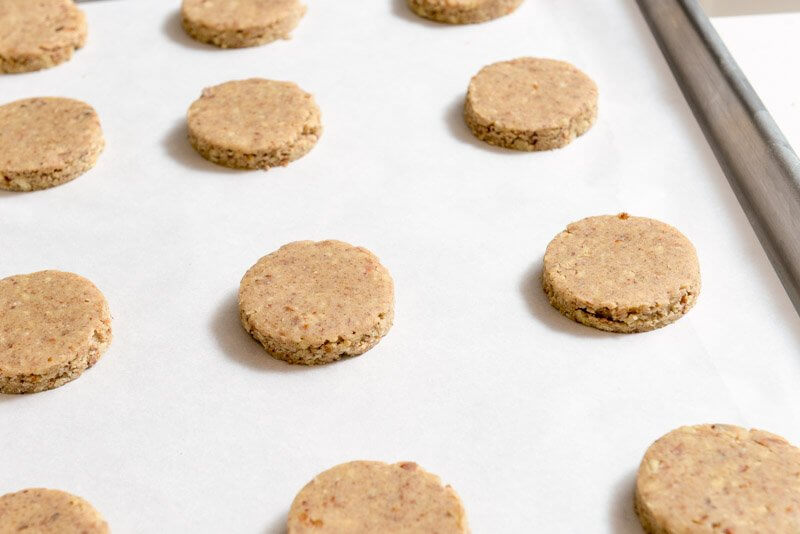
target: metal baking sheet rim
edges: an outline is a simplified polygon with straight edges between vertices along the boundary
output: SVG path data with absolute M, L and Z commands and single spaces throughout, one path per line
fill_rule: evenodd
M 697 0 L 638 0 L 639 6 L 715 155 L 796 310 L 800 313 L 800 244 L 796 238 L 800 233 L 800 160 L 724 44 Z

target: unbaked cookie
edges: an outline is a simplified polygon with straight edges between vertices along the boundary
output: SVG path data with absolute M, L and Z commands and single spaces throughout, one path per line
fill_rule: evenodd
M 469 85 L 464 112 L 466 122 L 476 137 L 492 145 L 524 151 L 548 150 L 563 147 L 588 130 L 596 119 L 598 92 L 596 84 L 585 74 L 569 63 L 550 59 L 525 57 L 493 64 L 483 68 L 472 79 Z
M 34 71 L 54 66 L 70 59 L 74 51 L 84 45 L 87 34 L 87 27 L 84 13 L 77 8 L 72 0 L 0 0 L 0 72 L 13 73 Z
M 236 168 L 253 169 L 267 169 L 277 166 L 284 166 L 308 153 L 322 134 L 320 112 L 312 95 L 303 91 L 295 83 L 260 79 L 248 79 L 228 82 L 203 90 L 201 97 L 192 104 L 188 112 L 189 139 L 193 147 L 205 158 L 220 165 Z
M 0 189 L 19 191 L 29 191 L 50 188 L 74 179 L 94 166 L 105 144 L 98 116 L 94 109 L 86 103 L 66 98 L 43 97 L 19 100 L 0 106 L 0 183 Z
M 553 306 L 571 319 L 602 330 L 626 333 L 647 331 L 664 326 L 680 318 L 694 305 L 701 288 L 699 265 L 694 247 L 686 237 L 670 225 L 648 218 L 634 217 L 623 214 L 590 217 L 571 224 L 551 241 L 544 256 L 542 282 L 544 290 Z
M 17 275 L 0 280 L 0 393 L 34 393 L 58 387 L 78 377 L 82 372 L 96 363 L 111 342 L 111 319 L 105 296 L 88 280 L 75 274 L 52 270 L 25 275 Z
M 291 506 L 288 522 L 288 534 L 312 533 L 317 534 L 350 532 L 391 534 L 414 533 L 465 534 L 469 532 L 465 510 L 456 492 L 449 486 L 443 486 L 438 477 L 425 471 L 415 463 L 405 462 L 391 465 L 381 462 L 355 461 L 336 466 L 318 475 L 299 492 Z
M 182 23 L 186 32 L 196 40 L 224 48 L 235 48 L 255 46 L 271 42 L 278 39 L 286 39 L 305 13 L 306 9 L 298 0 L 239 0 L 235 1 L 215 0 L 183 0 L 181 12 Z
M 418 15 L 425 18 L 439 22 L 454 24 L 465 24 L 482 22 L 497 18 L 511 13 L 521 4 L 523 0 L 407 0 L 410 9 Z
M 370 251 L 339 241 L 329 240 L 319 242 L 305 241 L 293 242 L 262 258 L 246 272 L 240 284 L 239 303 L 241 321 L 245 329 L 263 345 L 269 354 L 290 363 L 312 365 L 332 362 L 342 357 L 362 354 L 377 344 L 390 328 L 393 320 L 393 282 L 388 272 Z
M 0 534 L 106 534 L 110 531 L 108 525 L 96 509 L 84 499 L 58 490 L 34 488 L 0 496 Z
M 647 451 L 640 465 L 636 482 L 635 509 L 645 530 L 651 534 L 703 534 L 800 533 L 800 451 L 782 438 L 767 432 L 726 425 L 700 425 L 679 428 L 658 439 Z

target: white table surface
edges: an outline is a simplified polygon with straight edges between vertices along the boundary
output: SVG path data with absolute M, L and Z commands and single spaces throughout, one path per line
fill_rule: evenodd
M 715 17 L 711 19 L 715 28 L 773 117 L 796 151 L 800 148 L 800 71 L 796 67 L 796 55 L 800 47 L 800 12 L 741 16 Z M 795 6 L 800 10 L 800 1 L 795 0 Z
M 710 17 L 720 17 L 782 13 L 800 12 L 800 1 L 796 0 L 699 0 L 699 2 L 704 8 Z M 752 32 L 752 26 L 748 29 Z
M 655 438 L 682 424 L 722 422 L 765 428 L 800 444 L 800 323 L 632 0 L 528 1 L 512 16 L 484 25 L 448 28 L 416 19 L 399 0 L 313 1 L 292 40 L 247 50 L 218 50 L 188 40 L 176 22 L 177 0 L 119 0 L 83 4 L 90 26 L 89 44 L 69 63 L 43 72 L 0 77 L 0 101 L 39 95 L 61 95 L 84 99 L 98 109 L 108 144 L 96 168 L 68 185 L 32 194 L 0 193 L 0 276 L 55 267 L 88 276 L 107 294 L 114 319 L 115 340 L 101 362 L 77 380 L 54 391 L 28 396 L 0 396 L 0 493 L 36 486 L 56 487 L 84 496 L 104 514 L 115 533 L 197 532 L 280 533 L 293 495 L 318 472 L 349 459 L 414 460 L 455 487 L 464 500 L 474 532 L 641 533 L 631 507 L 633 474 L 646 448 Z M 257 258 L 292 240 L 337 238 L 368 247 L 381 257 L 396 282 L 396 322 L 386 339 L 364 356 L 319 368 L 293 367 L 271 360 L 238 324 L 235 295 L 241 275 Z M 696 308 L 671 327 L 640 335 L 610 335 L 570 322 L 550 307 L 537 284 L 545 245 L 573 219 L 622 211 L 658 218 L 679 227 L 698 248 L 704 285 Z M 534 154 L 497 150 L 472 139 L 459 114 L 468 80 L 482 65 L 523 55 L 568 59 L 591 75 L 601 88 L 599 121 L 587 134 L 563 150 Z M 231 172 L 200 159 L 184 139 L 184 112 L 205 86 L 252 76 L 294 80 L 318 98 L 326 130 L 317 147 L 301 161 L 267 172 Z

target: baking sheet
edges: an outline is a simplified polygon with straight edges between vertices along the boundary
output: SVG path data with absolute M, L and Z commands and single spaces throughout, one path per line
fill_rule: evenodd
M 294 493 L 318 472 L 349 459 L 413 460 L 454 486 L 465 502 L 473 532 L 641 532 L 632 511 L 632 479 L 649 442 L 682 423 L 725 422 L 768 429 L 800 444 L 800 324 L 633 2 L 529 0 L 512 16 L 482 25 L 451 27 L 428 23 L 408 13 L 402 0 L 313 1 L 291 40 L 253 49 L 219 50 L 189 40 L 179 27 L 176 2 L 132 0 L 83 3 L 90 26 L 89 43 L 71 62 L 50 70 L 0 78 L 0 101 L 39 95 L 63 95 L 88 101 L 99 111 L 108 144 L 95 169 L 68 185 L 32 194 L 0 193 L 0 276 L 55 267 L 88 276 L 106 293 L 111 307 L 115 339 L 105 357 L 81 378 L 57 390 L 29 396 L 0 396 L 0 494 L 36 485 L 59 488 L 87 497 L 105 515 L 114 532 L 281 532 Z M 371 248 L 391 271 L 396 284 L 396 320 L 385 340 L 364 356 L 319 368 L 292 367 L 270 359 L 238 324 L 235 295 L 240 277 L 255 260 L 290 240 L 335 238 Z M 667 221 L 682 230 L 698 247 L 704 287 L 695 309 L 678 323 L 656 332 L 626 336 L 607 334 L 572 323 L 550 308 L 537 283 L 545 245 L 572 220 L 622 210 Z M 592 76 L 600 87 L 599 121 L 586 135 L 562 150 L 532 155 L 495 149 L 473 139 L 459 115 L 468 80 L 484 64 L 524 55 L 567 59 Z M 292 80 L 314 94 L 322 110 L 325 133 L 313 152 L 290 166 L 265 172 L 233 172 L 205 162 L 185 141 L 184 112 L 205 86 L 253 76 Z

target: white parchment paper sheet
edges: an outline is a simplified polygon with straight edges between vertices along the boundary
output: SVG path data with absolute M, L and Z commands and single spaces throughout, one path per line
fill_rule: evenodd
M 313 0 L 292 40 L 246 50 L 220 50 L 193 42 L 179 28 L 176 0 L 109 0 L 82 4 L 90 25 L 89 43 L 69 63 L 43 72 L 0 77 L 0 101 L 39 95 L 64 95 L 88 101 L 99 111 L 108 144 L 96 168 L 68 185 L 32 194 L 0 193 L 0 276 L 56 268 L 86 275 L 106 293 L 113 313 L 115 340 L 104 358 L 80 379 L 54 391 L 28 396 L 0 396 L 0 493 L 35 486 L 57 487 L 84 496 L 100 509 L 116 533 L 196 532 L 281 533 L 292 498 L 317 472 L 349 459 L 414 460 L 452 484 L 464 499 L 474 532 L 640 532 L 631 507 L 633 474 L 648 444 L 682 423 L 725 422 L 768 429 L 800 443 L 800 324 L 632 0 L 528 0 L 514 15 L 483 25 L 448 28 L 411 16 L 402 0 Z M 241 276 L 259 257 L 294 239 L 338 238 L 372 249 L 390 270 L 396 282 L 396 323 L 386 338 L 363 357 L 311 370 L 271 360 L 239 326 L 234 296 Z M 606 334 L 572 323 L 550 308 L 537 284 L 541 258 L 548 241 L 574 219 L 622 210 L 663 220 L 681 229 L 699 249 L 704 285 L 697 307 L 678 323 L 656 332 L 630 336 Z M 485 64 L 527 54 L 569 60 L 595 78 L 601 91 L 598 123 L 565 150 L 531 154 L 494 149 L 473 139 L 461 120 L 462 99 L 470 77 Z M 184 114 L 204 86 L 254 76 L 295 81 L 317 97 L 326 130 L 317 147 L 301 161 L 267 172 L 231 172 L 202 160 L 185 141 Z

